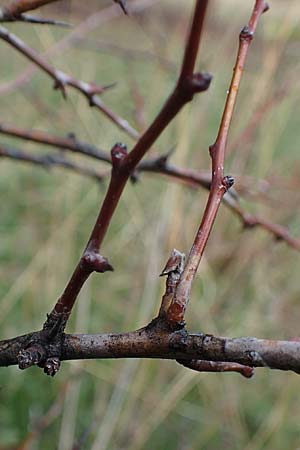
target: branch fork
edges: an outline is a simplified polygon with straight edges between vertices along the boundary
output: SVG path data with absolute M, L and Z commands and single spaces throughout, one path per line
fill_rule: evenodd
M 266 7 L 264 0 L 257 0 L 249 23 L 240 33 L 238 54 L 231 84 L 217 138 L 210 150 L 212 159 L 212 178 L 208 200 L 198 231 L 186 262 L 184 254 L 174 249 L 161 275 L 167 276 L 166 289 L 157 318 L 146 327 L 131 333 L 91 336 L 69 336 L 64 334 L 65 327 L 74 304 L 83 285 L 93 271 L 102 273 L 114 269 L 100 253 L 101 246 L 120 198 L 127 182 L 142 159 L 163 131 L 187 102 L 191 101 L 194 95 L 209 88 L 212 75 L 194 72 L 208 0 L 196 0 L 193 18 L 185 50 L 180 74 L 176 86 L 157 116 L 129 154 L 125 145 L 119 143 L 114 146 L 111 152 L 112 171 L 108 189 L 85 250 L 62 295 L 49 315 L 41 331 L 0 343 L 6 352 L 12 346 L 12 353 L 18 348 L 18 362 L 21 369 L 36 365 L 42 366 L 47 374 L 53 376 L 59 370 L 60 360 L 85 356 L 91 358 L 100 353 L 102 357 L 147 357 L 176 359 L 179 363 L 197 371 L 236 371 L 248 378 L 254 373 L 250 365 L 257 366 L 267 365 L 272 367 L 274 355 L 272 345 L 265 342 L 247 342 L 216 337 L 202 334 L 194 335 L 187 332 L 184 319 L 193 281 L 215 220 L 222 198 L 235 182 L 232 176 L 224 176 L 224 163 L 227 138 L 248 49 L 257 25 L 258 20 Z M 55 80 L 57 88 L 65 95 L 65 86 L 70 85 L 86 95 L 91 104 L 103 109 L 101 102 L 95 98 L 93 87 L 70 77 L 62 72 L 57 71 L 13 35 L 0 28 L 0 36 L 21 52 Z M 279 359 L 283 354 L 276 354 L 278 368 L 287 368 L 286 363 Z M 118 117 L 115 123 L 128 130 L 128 126 L 121 123 Z M 292 342 L 292 349 L 297 353 L 299 345 Z M 297 360 L 292 367 L 295 371 L 300 364 Z M 16 361 L 14 353 L 9 361 Z M 124 2 L 115 0 L 119 4 L 124 6 Z M 235 347 L 240 344 L 239 352 Z
M 17 356 L 18 367 L 22 370 L 26 369 L 35 365 L 44 369 L 44 373 L 52 377 L 59 371 L 64 341 L 64 330 L 70 313 L 64 307 L 64 310 L 60 312 L 52 311 L 47 317 L 47 319 L 41 331 L 33 333 L 30 337 L 24 348 L 20 350 Z

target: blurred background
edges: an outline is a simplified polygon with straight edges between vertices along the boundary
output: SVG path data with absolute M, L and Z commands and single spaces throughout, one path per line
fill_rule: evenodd
M 15 367 L 0 369 L 0 449 L 183 450 L 214 449 L 300 449 L 299 375 L 257 368 L 254 378 L 247 380 L 236 374 L 200 374 L 184 368 L 172 361 L 133 360 L 64 362 L 58 376 L 50 380 L 36 367 L 22 372 Z M 80 79 L 104 85 L 116 82 L 116 86 L 101 97 L 113 109 L 141 132 L 156 114 L 176 81 L 193 4 L 191 0 L 140 0 L 138 13 L 128 1 L 132 13 L 128 18 L 109 0 L 83 2 L 66 0 L 39 10 L 40 15 L 66 20 L 75 25 L 70 29 L 14 23 L 7 27 L 39 52 L 48 52 L 47 58 L 56 67 Z M 46 170 L 32 165 L 1 158 L 0 171 L 1 218 L 0 267 L 0 326 L 2 339 L 39 329 L 65 286 L 82 252 L 108 184 L 62 169 Z M 236 176 L 236 186 L 245 209 L 288 227 L 293 235 L 300 236 L 299 202 L 300 198 L 299 129 L 300 1 L 271 0 L 269 12 L 262 17 L 249 55 L 230 134 L 226 172 Z M 160 175 L 142 174 L 138 183 L 128 184 L 102 249 L 116 272 L 92 276 L 80 294 L 67 331 L 83 333 L 133 330 L 149 322 L 157 314 L 165 281 L 158 277 L 173 247 L 188 253 L 201 218 L 207 197 L 206 190 L 189 188 Z M 238 218 L 223 205 L 219 214 L 195 283 L 187 316 L 188 329 L 220 335 L 286 339 L 299 335 L 299 253 L 282 242 L 276 242 L 269 233 L 259 228 L 244 230 Z M 212 0 L 210 6 L 197 67 L 214 75 L 211 88 L 188 104 L 159 139 L 152 154 L 162 154 L 175 146 L 171 161 L 182 167 L 210 171 L 208 146 L 214 142 L 233 68 L 240 29 L 247 23 L 254 1 Z M 40 71 L 28 72 L 30 63 L 1 40 L 0 121 L 24 128 L 44 130 L 59 136 L 75 133 L 77 138 L 109 151 L 116 142 L 122 141 L 132 148 L 133 140 L 117 128 L 98 111 L 89 107 L 83 96 L 69 89 L 67 102 L 52 87 L 52 81 Z M 0 136 L 1 141 L 36 155 L 60 152 L 41 145 Z M 107 174 L 109 166 L 68 153 L 72 160 Z

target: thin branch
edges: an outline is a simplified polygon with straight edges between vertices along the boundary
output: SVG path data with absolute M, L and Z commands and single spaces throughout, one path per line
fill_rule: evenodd
M 47 146 L 54 147 L 64 150 L 66 150 L 96 159 L 100 161 L 111 163 L 111 158 L 109 154 L 103 150 L 86 142 L 82 142 L 76 138 L 75 134 L 71 133 L 66 137 L 56 136 L 40 130 L 29 130 L 21 128 L 1 122 L 0 125 L 0 133 L 11 137 L 15 137 L 20 139 L 42 144 Z
M 11 16 L 17 17 L 25 12 L 31 11 L 43 6 L 47 4 L 53 3 L 57 1 L 62 1 L 60 0 L 17 0 L 13 1 L 7 6 L 1 9 L 5 9 Z
M 126 148 L 121 144 L 116 144 L 111 152 L 112 170 L 111 181 L 104 201 L 84 253 L 62 295 L 49 315 L 42 332 L 43 341 L 38 346 L 34 345 L 28 349 L 24 348 L 19 357 L 19 367 L 27 368 L 40 355 L 46 355 L 50 345 L 52 351 L 55 347 L 55 355 L 50 358 L 45 358 L 43 365 L 45 372 L 50 375 L 54 375 L 59 368 L 62 339 L 62 335 L 70 313 L 82 286 L 92 272 L 104 272 L 108 270 L 113 270 L 107 259 L 100 254 L 100 248 L 115 210 L 127 181 L 140 161 L 165 128 L 187 102 L 191 101 L 195 94 L 208 88 L 212 77 L 208 74 L 192 73 L 201 36 L 203 21 L 208 1 L 196 0 L 196 3 L 191 30 L 187 43 L 184 60 L 179 78 L 174 90 L 159 114 L 134 147 L 131 153 L 127 154 Z M 98 88 L 88 84 L 80 82 L 62 72 L 55 70 L 47 62 L 15 36 L 0 26 L 0 36 L 33 62 L 54 79 L 56 88 L 61 89 L 65 95 L 65 86 L 70 85 L 85 94 L 91 104 L 98 106 L 101 101 L 95 94 L 99 92 Z M 128 132 L 128 124 L 115 120 L 123 128 Z M 133 137 L 137 137 L 135 130 L 133 130 Z
M 210 153 L 212 160 L 212 182 L 209 196 L 201 223 L 188 257 L 186 265 L 181 277 L 178 283 L 174 297 L 167 314 L 167 321 L 174 326 L 180 326 L 184 321 L 185 312 L 189 301 L 192 283 L 196 273 L 205 248 L 224 194 L 230 189 L 234 181 L 232 177 L 224 176 L 224 163 L 228 134 L 241 81 L 246 59 L 251 41 L 252 41 L 260 16 L 266 9 L 268 4 L 263 0 L 256 0 L 255 5 L 248 26 L 244 27 L 240 34 L 239 41 L 239 48 L 231 82 L 217 138 L 215 142 L 210 148 Z
M 119 17 L 123 14 L 120 8 L 116 8 L 113 6 L 108 6 L 110 7 L 100 9 L 100 11 L 93 12 L 70 33 L 45 52 L 43 55 L 44 57 L 67 51 L 75 40 L 81 37 L 82 38 L 95 29 L 110 21 Z M 36 65 L 32 65 L 23 71 L 16 79 L 0 85 L 0 94 L 3 95 L 14 92 L 30 81 L 33 74 L 38 70 Z M 129 5 L 131 13 L 139 13 L 152 6 L 160 0 L 130 0 Z
M 65 99 L 66 97 L 66 87 L 68 86 L 73 88 L 85 96 L 90 106 L 98 109 L 122 130 L 134 139 L 137 139 L 139 135 L 137 131 L 131 127 L 127 121 L 117 115 L 106 106 L 98 94 L 101 94 L 114 85 L 103 86 L 105 87 L 99 86 L 94 83 L 86 83 L 52 67 L 49 63 L 34 50 L 26 45 L 22 40 L 2 26 L 0 26 L 0 38 L 8 43 L 36 65 L 44 72 L 50 76 L 54 81 L 54 88 L 60 90 Z
M 89 239 L 84 253 L 62 295 L 55 306 L 51 314 L 57 315 L 70 313 L 83 284 L 93 271 L 101 272 L 112 269 L 108 262 L 99 252 L 104 238 L 127 181 L 140 161 L 162 132 L 185 104 L 190 101 L 197 92 L 202 92 L 208 88 L 212 77 L 205 74 L 198 74 L 190 75 L 186 78 L 182 78 L 182 72 L 190 74 L 192 68 L 189 63 L 188 72 L 183 64 L 178 81 L 173 92 L 154 121 L 141 137 L 131 152 L 127 155 L 127 148 L 121 144 L 116 144 L 111 151 L 112 169 L 111 180 L 99 214 Z M 189 53 L 195 64 L 196 52 L 194 47 L 198 48 L 203 21 L 203 15 L 205 14 L 208 1 L 197 0 L 194 13 L 192 28 L 187 42 L 184 60 L 189 62 Z M 190 41 L 194 42 L 193 46 Z
M 240 206 L 237 206 L 232 209 L 240 218 L 244 224 L 245 228 L 253 228 L 258 227 L 262 228 L 268 232 L 273 235 L 276 240 L 286 242 L 290 247 L 296 249 L 294 250 L 300 251 L 300 240 L 292 236 L 288 228 L 278 224 L 276 224 L 263 218 L 258 215 L 246 213 Z
M 50 3 L 62 0 L 17 0 L 4 7 L 0 7 L 0 22 L 12 22 L 19 21 L 31 23 L 42 24 L 65 26 L 69 26 L 70 25 L 64 22 L 51 19 L 46 19 L 34 16 L 28 14 L 24 14 L 25 12 L 33 10 Z
M 119 4 L 119 5 L 125 14 L 128 15 L 128 12 L 126 6 L 126 0 L 112 0 L 116 3 Z
M 144 358 L 167 359 L 184 361 L 199 360 L 236 363 L 251 367 L 262 367 L 281 370 L 290 370 L 300 374 L 300 341 L 287 341 L 259 339 L 252 337 L 231 338 L 214 336 L 206 334 L 199 334 L 189 333 L 185 330 L 170 332 L 158 329 L 155 323 L 151 323 L 149 326 L 133 332 L 85 335 L 65 335 L 62 347 L 61 360 L 133 358 Z M 33 342 L 39 339 L 40 332 L 35 332 L 11 339 L 0 341 L 0 367 L 18 364 L 19 355 L 22 350 Z M 36 364 L 40 362 L 36 359 Z
M 84 166 L 69 160 L 61 155 L 50 154 L 41 156 L 33 155 L 10 146 L 0 143 L 0 158 L 2 157 L 12 159 L 17 161 L 22 162 L 33 164 L 41 167 L 48 170 L 54 167 L 61 167 L 92 178 L 101 183 L 106 175 L 92 168 Z
M 196 93 L 204 91 L 209 87 L 211 75 L 199 73 L 192 74 L 193 67 L 190 63 L 190 57 L 195 65 L 197 50 L 199 45 L 203 22 L 208 0 L 196 0 L 191 31 L 187 42 L 183 65 L 176 85 L 171 95 L 154 121 L 137 142 L 129 155 L 125 146 L 121 144 L 116 144 L 111 151 L 112 172 L 109 186 L 94 227 L 82 256 L 61 296 L 48 316 L 42 330 L 38 335 L 39 339 L 28 342 L 18 354 L 19 367 L 24 369 L 38 363 L 44 369 L 44 373 L 53 376 L 59 371 L 64 338 L 64 330 L 74 304 L 83 285 L 92 272 L 104 272 L 113 270 L 107 259 L 100 254 L 100 248 L 127 181 L 132 175 L 136 167 L 143 157 L 170 122 L 187 102 L 191 101 Z M 56 86 L 64 91 L 65 84 L 75 85 L 71 78 L 60 72 L 56 71 L 30 49 L 24 46 L 15 36 L 11 36 L 6 30 L 0 28 L 2 32 L 2 37 L 31 59 L 52 77 L 56 82 Z M 183 72 L 187 76 L 182 76 Z
M 104 162 L 111 164 L 111 157 L 108 153 L 94 145 L 78 140 L 75 135 L 71 133 L 66 137 L 55 136 L 47 132 L 36 130 L 28 130 L 20 128 L 4 123 L 0 123 L 0 133 L 10 136 L 33 142 L 74 152 Z M 170 163 L 169 161 L 171 153 L 165 155 L 151 158 L 141 162 L 136 169 L 134 179 L 140 172 L 146 172 L 160 174 L 179 181 L 192 187 L 201 187 L 209 190 L 211 185 L 211 174 L 207 172 L 185 168 L 180 168 Z M 239 202 L 239 197 L 233 189 L 230 189 L 223 198 L 222 200 L 233 212 L 240 220 L 245 228 L 250 228 L 259 227 L 272 234 L 276 240 L 281 240 L 295 250 L 300 251 L 300 239 L 293 237 L 287 228 L 267 220 L 262 217 L 249 213 L 242 208 Z M 102 180 L 107 174 L 100 173 L 77 164 L 71 168 L 69 159 L 67 168 L 72 169 L 81 174 L 89 176 L 98 180 Z M 14 151 L 9 151 L 8 147 L 5 147 L 6 156 L 12 159 L 23 160 L 31 163 L 32 156 L 26 152 L 14 149 Z M 46 157 L 46 169 L 50 164 L 50 158 L 53 162 L 52 154 Z M 65 166 L 66 162 L 56 159 L 57 163 L 51 163 L 55 165 Z M 37 159 L 41 159 L 41 165 L 44 165 L 43 157 L 34 157 L 34 164 Z M 19 154 L 23 156 L 20 159 Z

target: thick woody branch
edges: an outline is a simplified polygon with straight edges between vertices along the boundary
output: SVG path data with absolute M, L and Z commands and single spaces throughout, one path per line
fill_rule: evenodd
M 133 332 L 85 335 L 64 335 L 61 358 L 63 360 L 123 358 L 152 358 L 180 360 L 180 363 L 191 364 L 187 361 L 196 360 L 237 363 L 250 367 L 263 367 L 273 369 L 290 370 L 300 374 L 300 341 L 282 341 L 259 339 L 252 337 L 232 338 L 220 337 L 204 334 L 193 334 L 183 330 L 170 333 L 159 329 L 151 323 L 149 326 Z M 0 367 L 18 364 L 19 355 L 23 348 L 38 341 L 40 332 L 36 332 L 0 342 Z M 51 350 L 47 357 L 51 358 Z
M 196 273 L 205 248 L 223 197 L 234 183 L 233 177 L 224 176 L 224 163 L 228 134 L 234 110 L 249 47 L 254 35 L 261 14 L 266 10 L 267 6 L 264 0 L 256 0 L 255 5 L 248 26 L 244 27 L 240 34 L 239 41 L 239 48 L 231 82 L 217 138 L 215 142 L 210 148 L 210 153 L 212 160 L 212 179 L 210 193 L 201 223 L 188 257 L 186 265 L 181 277 L 178 283 L 174 297 L 167 314 L 167 319 L 169 323 L 180 327 L 183 322 L 186 309 L 189 301 L 192 283 Z

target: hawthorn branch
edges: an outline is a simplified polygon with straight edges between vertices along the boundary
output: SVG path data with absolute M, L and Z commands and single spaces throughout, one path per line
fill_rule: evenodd
M 16 1 L 12 1 L 8 6 L 5 7 L 0 9 L 5 9 L 8 13 L 9 14 L 14 17 L 17 17 L 25 12 L 31 11 L 43 6 L 47 4 L 53 3 L 62 0 L 14 0 Z
M 102 182 L 106 174 L 101 173 L 97 170 L 71 161 L 63 155 L 49 154 L 44 155 L 40 156 L 30 154 L 10 146 L 0 143 L 0 158 L 7 158 L 12 159 L 18 161 L 36 165 L 48 170 L 54 167 L 61 167 L 92 178 L 99 182 Z
M 235 105 L 250 44 L 252 40 L 260 17 L 267 8 L 267 3 L 263 0 L 256 0 L 255 5 L 248 26 L 244 27 L 241 32 L 239 38 L 239 48 L 231 82 L 217 138 L 215 142 L 210 148 L 210 153 L 212 160 L 212 181 L 209 196 L 201 223 L 188 257 L 186 265 L 177 286 L 176 291 L 166 316 L 167 321 L 173 326 L 177 327 L 181 327 L 184 322 L 184 316 L 189 301 L 192 283 L 198 268 L 223 197 L 233 184 L 234 182 L 233 178 L 229 176 L 224 176 L 224 163 L 229 129 L 231 123 Z
M 50 3 L 62 0 L 18 0 L 12 2 L 8 5 L 4 7 L 0 7 L 0 22 L 12 22 L 19 21 L 31 23 L 42 24 L 66 26 L 70 25 L 64 22 L 51 19 L 46 19 L 26 14 L 23 13 L 33 10 Z
M 204 91 L 209 87 L 211 75 L 199 73 L 192 74 L 196 60 L 197 51 L 199 46 L 204 18 L 206 11 L 208 0 L 196 0 L 192 26 L 187 42 L 183 63 L 178 81 L 172 93 L 160 112 L 151 125 L 140 138 L 129 155 L 125 146 L 121 144 L 116 144 L 111 151 L 112 172 L 109 186 L 94 227 L 82 256 L 61 296 L 48 316 L 42 330 L 38 335 L 39 339 L 28 342 L 18 354 L 19 368 L 27 368 L 38 363 L 43 368 L 46 374 L 53 376 L 59 370 L 64 338 L 64 330 L 74 304 L 83 285 L 92 272 L 102 272 L 114 270 L 107 259 L 101 255 L 100 251 L 102 243 L 125 186 L 137 165 L 165 128 L 187 102 L 191 101 L 196 93 Z M 2 37 L 26 55 L 56 80 L 57 87 L 64 91 L 65 83 L 72 81 L 60 72 L 55 71 L 37 55 L 13 37 L 7 31 L 0 28 L 2 32 Z
M 66 90 L 67 86 L 71 87 L 78 91 L 85 96 L 90 106 L 98 109 L 122 130 L 134 139 L 137 139 L 139 135 L 137 131 L 125 120 L 108 108 L 99 96 L 108 89 L 114 86 L 114 83 L 106 86 L 99 86 L 94 83 L 88 83 L 77 79 L 61 71 L 54 68 L 41 56 L 34 50 L 28 46 L 18 37 L 0 25 L 0 38 L 4 40 L 37 66 L 44 72 L 54 80 L 54 89 L 60 90 L 65 100 L 67 95 Z
M 231 338 L 225 337 L 218 337 L 207 334 L 199 334 L 189 333 L 185 330 L 169 332 L 158 328 L 153 323 L 146 327 L 133 332 L 84 335 L 84 334 L 64 335 L 62 346 L 61 360 L 133 358 L 148 358 L 178 360 L 182 363 L 188 364 L 194 360 L 236 363 L 250 367 L 261 367 L 282 370 L 290 370 L 300 374 L 300 341 L 287 341 L 259 339 L 252 337 Z M 33 332 L 16 338 L 0 341 L 0 367 L 18 364 L 19 355 L 27 345 L 31 345 L 39 340 L 41 332 Z M 34 364 L 38 364 L 42 361 L 37 358 Z
M 111 157 L 106 151 L 95 146 L 89 143 L 78 140 L 75 135 L 71 133 L 65 137 L 56 136 L 46 132 L 38 130 L 28 130 L 20 128 L 4 123 L 0 123 L 0 133 L 9 136 L 69 151 L 107 163 L 111 164 Z M 170 159 L 171 153 L 141 161 L 131 178 L 135 180 L 138 174 L 144 172 L 153 173 L 163 175 L 181 182 L 191 187 L 201 187 L 209 190 L 211 185 L 211 174 L 205 171 L 201 171 L 187 168 L 180 168 L 170 163 Z M 282 240 L 293 249 L 300 251 L 300 240 L 292 236 L 289 230 L 285 227 L 267 220 L 265 218 L 249 213 L 242 208 L 239 202 L 239 197 L 235 191 L 231 189 L 226 194 L 222 200 L 240 220 L 245 228 L 251 229 L 257 227 L 261 228 L 272 235 L 278 241 Z M 40 157 L 31 155 L 26 152 L 2 145 L 2 156 L 22 161 L 35 163 L 48 168 L 54 165 L 65 167 L 81 174 L 94 178 L 100 182 L 108 173 L 100 173 L 91 168 L 87 168 L 55 156 L 49 155 Z
M 119 4 L 119 5 L 123 11 L 124 13 L 124 14 L 128 15 L 128 12 L 126 8 L 126 0 L 112 0 L 116 3 Z
M 119 17 L 122 13 L 121 9 L 110 6 L 108 7 L 92 13 L 70 33 L 43 54 L 44 56 L 48 56 L 67 51 L 74 41 L 85 36 L 96 28 L 100 27 L 105 23 Z M 33 74 L 38 70 L 37 66 L 33 65 L 24 70 L 15 80 L 12 80 L 0 85 L 0 91 L 1 95 L 10 93 L 20 88 L 31 80 Z M 129 3 L 130 12 L 134 13 L 138 13 L 150 7 L 160 0 L 131 0 Z
M 129 154 L 125 146 L 121 144 L 116 144 L 111 151 L 112 170 L 110 183 L 99 214 L 83 255 L 63 293 L 54 308 L 52 314 L 70 313 L 80 290 L 87 278 L 95 268 L 94 261 L 103 263 L 100 248 L 122 193 L 127 182 L 137 165 L 165 128 L 187 102 L 192 100 L 195 93 L 204 91 L 208 88 L 211 80 L 211 76 L 200 74 L 182 76 L 182 72 L 190 74 L 192 67 L 189 62 L 189 68 L 187 72 L 184 63 L 182 67 L 178 82 L 173 92 L 156 118 L 142 136 Z M 194 13 L 192 25 L 185 52 L 184 61 L 188 61 L 190 55 L 194 65 L 196 61 L 196 50 L 199 45 L 203 21 L 208 1 L 197 0 Z M 105 259 L 104 269 L 112 269 Z

